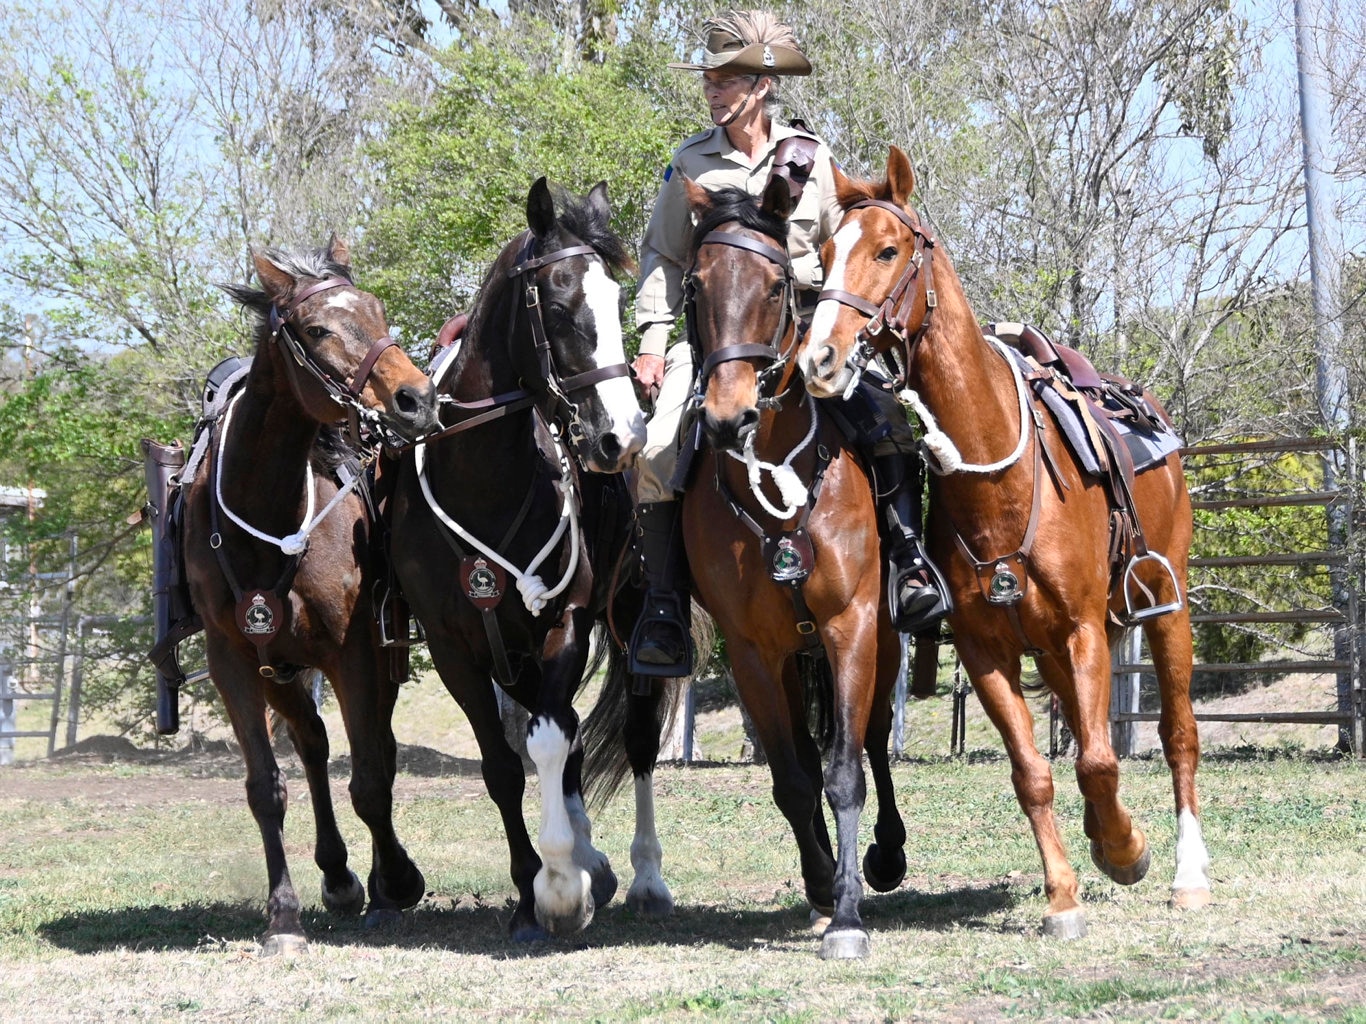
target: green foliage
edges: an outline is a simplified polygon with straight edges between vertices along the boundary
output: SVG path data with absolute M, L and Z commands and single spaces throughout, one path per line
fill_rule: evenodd
M 485 268 L 505 243 L 526 227 L 525 204 L 530 185 L 540 176 L 581 195 L 599 180 L 607 180 L 618 232 L 630 241 L 640 237 L 668 155 L 689 129 L 678 112 L 657 105 L 650 80 L 664 69 L 666 57 L 657 44 L 641 36 L 611 52 L 603 64 L 579 63 L 560 68 L 554 38 L 530 25 L 502 30 L 445 54 L 445 78 L 421 106 L 409 104 L 395 108 L 391 128 L 371 146 L 372 170 L 381 191 L 364 239 L 366 281 L 385 297 L 392 320 L 410 337 L 431 337 L 443 321 L 470 301 Z

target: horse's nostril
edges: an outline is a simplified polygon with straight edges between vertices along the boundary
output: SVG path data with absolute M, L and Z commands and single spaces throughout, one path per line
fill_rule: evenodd
M 835 352 L 834 347 L 828 344 L 823 344 L 817 350 L 813 361 L 816 369 L 822 375 L 828 375 L 835 365 Z
M 737 432 L 738 436 L 743 439 L 749 435 L 758 425 L 760 414 L 757 408 L 748 408 L 739 416 L 739 424 Z
M 599 448 L 604 464 L 616 464 L 622 452 L 622 446 L 615 434 L 606 434 L 599 443 Z

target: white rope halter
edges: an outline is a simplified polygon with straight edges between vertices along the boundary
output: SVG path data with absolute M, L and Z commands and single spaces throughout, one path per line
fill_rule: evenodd
M 535 616 L 566 588 L 576 572 L 579 555 L 579 531 L 577 527 L 577 502 L 573 484 L 573 473 L 566 452 L 557 432 L 551 429 L 562 476 L 557 484 L 562 494 L 562 511 L 556 528 L 547 542 L 524 570 L 518 568 L 461 526 L 440 506 L 432 492 L 425 470 L 427 445 L 419 445 L 415 450 L 415 464 L 422 492 L 432 512 L 451 531 L 487 558 L 503 567 L 514 578 L 525 607 Z M 571 551 L 567 570 L 556 586 L 549 589 L 535 571 L 556 547 L 568 528 L 570 533 Z
M 792 461 L 812 442 L 817 430 L 817 408 L 814 402 L 807 402 L 810 408 L 810 424 L 806 436 L 778 465 L 759 460 L 754 450 L 756 431 L 752 431 L 746 439 L 743 454 L 728 452 L 731 458 L 744 462 L 748 471 L 748 480 L 751 492 L 766 513 L 780 520 L 789 519 L 806 506 L 809 498 L 809 490 L 791 466 Z M 768 501 L 761 488 L 761 474 L 764 470 L 768 472 L 787 507 L 783 509 L 777 508 Z
M 300 555 L 307 550 L 309 536 L 359 483 L 361 479 L 360 473 L 343 486 L 315 518 L 316 495 L 311 460 L 305 463 L 307 506 L 300 530 L 281 539 L 256 529 L 226 506 L 222 493 L 223 455 L 222 449 L 229 433 L 231 417 L 237 403 L 246 392 L 241 389 L 230 401 L 224 412 L 219 455 L 215 462 L 214 480 L 215 496 L 219 506 L 230 520 L 252 537 L 275 546 L 286 556 Z
M 1014 465 L 1021 457 L 1029 436 L 1029 397 L 1019 366 L 1005 345 L 996 336 L 986 335 L 986 339 L 994 346 L 1011 370 L 1019 401 L 1020 435 L 1014 451 L 1005 458 L 991 464 L 977 464 L 965 463 L 955 444 L 941 428 L 916 391 L 907 387 L 898 396 L 903 403 L 911 407 L 923 424 L 925 433 L 922 443 L 929 456 L 926 461 L 932 471 L 941 476 L 957 472 L 983 474 L 990 474 Z

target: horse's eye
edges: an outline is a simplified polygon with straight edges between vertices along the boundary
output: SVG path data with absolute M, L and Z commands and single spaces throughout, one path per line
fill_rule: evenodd
M 773 283 L 769 291 L 769 299 L 775 299 L 781 297 L 785 290 L 785 282 L 780 280 Z
M 330 332 L 324 327 L 317 325 L 311 325 L 304 330 L 311 341 L 320 341 L 328 336 Z
M 888 246 L 881 251 L 876 258 L 878 262 L 891 262 L 896 256 L 898 251 L 896 247 L 892 246 Z

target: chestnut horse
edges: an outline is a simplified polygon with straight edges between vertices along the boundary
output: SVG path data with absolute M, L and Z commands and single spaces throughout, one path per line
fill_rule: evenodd
M 888 756 L 892 694 L 900 663 L 900 645 L 883 602 L 879 535 L 868 471 L 854 456 L 834 418 L 803 392 L 794 359 L 800 328 L 786 241 L 791 198 L 786 181 L 774 180 L 759 202 L 742 189 L 709 190 L 684 182 L 696 224 L 688 284 L 687 324 L 699 369 L 703 447 L 683 499 L 683 529 L 695 593 L 724 634 L 736 686 L 769 761 L 775 802 L 789 822 L 797 841 L 806 893 L 818 919 L 828 918 L 819 952 L 823 958 L 866 957 L 871 943 L 860 917 L 859 820 L 867 791 L 861 756 L 867 751 L 880 811 L 863 869 L 869 885 L 881 892 L 895 888 L 905 875 L 905 828 L 895 806 Z M 813 658 L 832 694 L 833 732 L 824 774 L 820 750 L 809 729 L 799 662 Z M 822 789 L 834 816 L 837 844 L 833 852 L 821 806 Z
M 263 838 L 269 877 L 265 953 L 296 952 L 306 948 L 299 903 L 286 863 L 283 832 L 287 791 L 272 749 L 266 714 L 272 708 L 285 722 L 309 784 L 316 826 L 315 862 L 322 871 L 323 904 L 336 913 L 357 914 L 365 907 L 366 891 L 347 865 L 347 850 L 336 823 L 328 784 L 328 738 L 308 686 L 316 668 L 330 680 L 342 712 L 353 758 L 350 799 L 372 835 L 369 924 L 416 904 L 424 892 L 424 880 L 395 835 L 391 816 L 396 747 L 390 723 L 398 685 L 390 678 L 388 652 L 381 649 L 371 598 L 370 522 L 362 498 L 349 488 L 342 494 L 332 472 L 347 453 L 334 426 L 349 414 L 411 440 L 435 425 L 434 391 L 428 379 L 390 339 L 381 301 L 351 284 L 347 247 L 334 239 L 328 249 L 298 256 L 270 249 L 253 256 L 262 289 L 234 285 L 227 290 L 257 318 L 255 354 L 245 381 L 212 428 L 200 469 L 185 485 L 183 541 L 190 598 L 205 627 L 208 669 L 226 708 L 245 760 L 247 799 Z
M 1078 938 L 1087 928 L 1054 813 L 1052 771 L 1035 747 L 1031 716 L 1021 690 L 1021 657 L 1030 653 L 1078 743 L 1077 780 L 1085 801 L 1084 826 L 1095 864 L 1116 883 L 1133 884 L 1147 873 L 1149 844 L 1118 797 L 1119 765 L 1109 736 L 1110 649 L 1122 632 L 1120 621 L 1140 619 L 1153 654 L 1161 695 L 1160 738 L 1172 774 L 1179 831 L 1171 905 L 1190 909 L 1209 903 L 1210 885 L 1194 780 L 1200 749 L 1191 703 L 1192 639 L 1184 586 L 1193 519 L 1177 453 L 1134 478 L 1132 504 L 1151 555 L 1130 561 L 1119 579 L 1137 580 L 1154 598 L 1145 612 L 1128 616 L 1126 584 L 1111 578 L 1111 503 L 1104 484 L 1083 474 L 1045 409 L 982 332 L 949 259 L 908 205 L 914 183 L 909 160 L 893 146 L 882 182 L 855 182 L 836 172 L 843 224 L 821 253 L 827 282 L 799 361 L 812 395 L 844 395 L 871 355 L 896 349 L 908 388 L 933 445 L 928 549 L 949 580 L 956 610 L 948 617 L 959 655 L 1010 756 L 1014 789 L 1042 854 L 1048 908 L 1043 920 L 1045 934 Z
M 526 230 L 504 248 L 485 277 L 463 337 L 435 370 L 445 427 L 401 461 L 392 502 L 392 548 L 395 568 L 444 684 L 464 711 L 479 742 L 484 782 L 502 817 L 518 899 L 508 927 L 514 941 L 534 941 L 582 929 L 615 892 L 616 879 L 605 856 L 593 847 L 581 786 L 583 751 L 573 698 L 589 673 L 591 633 L 606 614 L 615 559 L 629 535 L 630 501 L 620 472 L 644 443 L 644 424 L 625 365 L 616 274 L 630 263 L 624 245 L 612 232 L 605 184 L 599 184 L 584 198 L 553 194 L 542 177 L 529 189 Z M 634 726 L 628 736 L 641 810 L 635 849 L 647 851 L 627 901 L 667 911 L 673 904 L 659 874 L 649 785 L 659 744 L 658 706 L 663 687 L 631 700 Z M 524 767 L 500 724 L 498 686 L 530 712 L 527 751 L 536 765 L 541 795 L 539 856 L 523 820 Z M 603 644 L 610 675 L 625 672 L 621 649 Z M 618 612 L 624 622 L 633 620 L 637 607 Z

